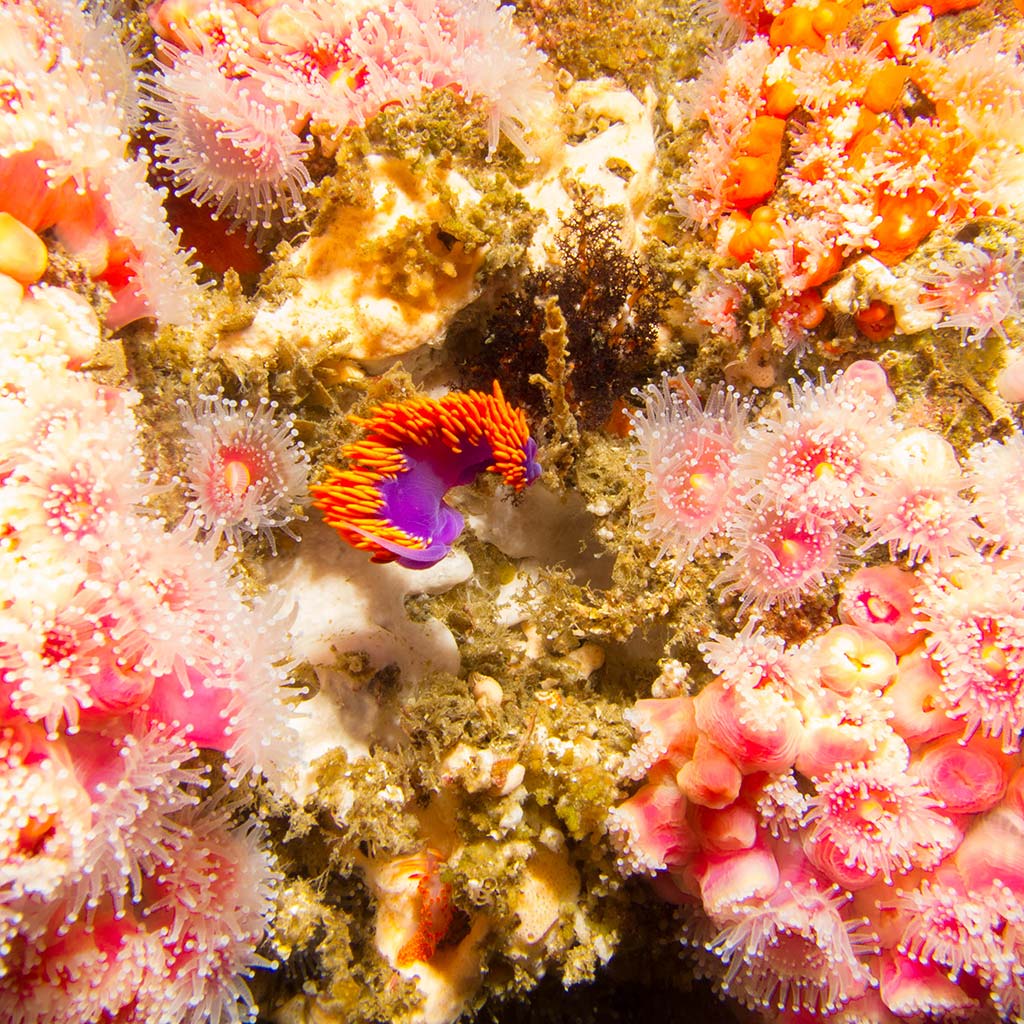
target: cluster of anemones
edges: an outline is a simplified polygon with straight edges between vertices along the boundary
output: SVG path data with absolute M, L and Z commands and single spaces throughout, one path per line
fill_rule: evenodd
M 755 424 L 747 425 L 744 407 L 733 393 L 714 387 L 703 403 L 682 377 L 668 377 L 640 393 L 646 405 L 632 417 L 638 464 L 645 476 L 645 497 L 635 515 L 647 536 L 681 565 L 715 540 L 729 560 L 715 582 L 725 597 L 738 592 L 742 610 L 793 606 L 849 563 L 856 546 L 888 545 L 891 558 L 905 552 L 911 564 L 928 560 L 938 567 L 975 552 L 975 543 L 989 546 L 1020 537 L 1021 502 L 1003 496 L 1023 464 L 1022 443 L 1016 434 L 1005 442 L 989 442 L 972 449 L 965 471 L 950 444 L 932 430 L 902 426 L 894 417 L 895 401 L 879 364 L 861 360 L 829 381 L 791 383 L 789 397 L 778 393 Z
M 260 843 L 259 827 L 231 821 L 242 800 L 229 794 L 252 772 L 272 773 L 285 763 L 286 716 L 280 693 L 286 617 L 272 599 L 244 603 L 226 562 L 187 528 L 170 529 L 146 510 L 155 486 L 143 469 L 129 393 L 99 384 L 76 369 L 95 352 L 100 328 L 86 301 L 62 289 L 37 286 L 27 294 L 10 278 L 0 277 L 0 572 L 6 582 L 0 637 L 0 1018 L 30 1022 L 129 1020 L 168 1023 L 251 1019 L 253 1003 L 244 980 L 263 960 L 255 951 L 265 937 L 276 874 Z M 217 752 L 226 765 L 216 798 L 204 797 L 213 780 L 197 759 L 202 750 Z
M 785 293 L 821 304 L 820 290 L 850 259 L 867 253 L 889 266 L 904 260 L 935 228 L 952 229 L 975 217 L 1019 217 L 1024 210 L 1017 185 L 1024 152 L 1024 134 L 1005 127 L 1024 98 L 1024 77 L 1016 35 L 996 27 L 957 47 L 940 43 L 931 32 L 938 9 L 893 2 L 894 17 L 854 18 L 861 5 L 831 0 L 769 0 L 747 6 L 746 39 L 712 62 L 689 90 L 689 113 L 708 127 L 680 181 L 678 208 L 728 261 L 771 263 Z M 965 245 L 965 256 L 921 277 L 917 284 L 940 326 L 961 327 L 965 337 L 977 341 L 1019 308 L 1012 291 L 1019 288 L 1018 255 Z M 892 310 L 867 294 L 854 313 L 859 328 L 871 338 L 893 332 Z M 788 299 L 774 311 L 785 334 Z
M 609 830 L 623 873 L 647 873 L 665 898 L 690 909 L 689 940 L 702 956 L 703 969 L 724 993 L 753 1008 L 852 1019 L 929 1016 L 1018 1019 L 1024 992 L 1024 772 L 1020 750 L 1024 718 L 1024 550 L 1006 547 L 998 555 L 962 557 L 915 573 L 887 564 L 856 571 L 843 588 L 838 624 L 796 648 L 750 624 L 734 636 L 715 636 L 703 649 L 714 678 L 694 697 L 679 691 L 685 674 L 669 666 L 657 691 L 676 695 L 641 700 L 626 714 L 638 738 L 625 772 L 642 786 L 610 814 Z
M 489 118 L 489 149 L 496 150 L 500 131 L 529 156 L 522 128 L 532 125 L 547 96 L 538 73 L 543 58 L 511 23 L 512 8 L 499 6 L 496 0 L 392 0 L 343 6 L 314 0 L 282 0 L 261 6 L 259 15 L 241 2 L 160 0 L 149 8 L 150 21 L 162 42 L 155 72 L 145 78 L 146 102 L 156 116 L 150 128 L 156 140 L 157 162 L 173 179 L 179 193 L 214 208 L 214 218 L 226 214 L 258 237 L 274 223 L 294 217 L 303 208 L 303 192 L 311 183 L 303 160 L 311 145 L 301 134 L 310 121 L 342 129 L 362 123 L 389 103 L 411 103 L 430 89 L 451 88 L 486 108 Z
M 199 292 L 188 259 L 167 223 L 160 193 L 147 184 L 147 162 L 131 153 L 128 137 L 139 117 L 130 58 L 121 44 L 116 24 L 100 5 L 84 5 L 67 0 L 49 3 L 21 0 L 0 6 L 0 79 L 4 84 L 0 107 L 0 208 L 32 232 L 50 229 L 63 247 L 78 259 L 91 278 L 108 286 L 114 299 L 105 316 L 113 328 L 147 315 L 168 323 L 189 322 Z

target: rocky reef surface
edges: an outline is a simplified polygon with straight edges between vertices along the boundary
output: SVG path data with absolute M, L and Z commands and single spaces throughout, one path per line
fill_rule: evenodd
M 1024 317 L 1024 17 L 1019 0 L 642 0 L 631 9 L 583 0 L 412 0 L 4 0 L 0 5 L 0 714 L 0 1018 L 21 1024 L 448 1024 L 460 1020 L 1020 1021 L 1024 1012 Z

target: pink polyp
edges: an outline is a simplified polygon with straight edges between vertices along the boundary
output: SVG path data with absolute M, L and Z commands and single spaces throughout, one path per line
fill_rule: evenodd
M 953 1019 L 960 1013 L 976 1006 L 975 1001 L 958 985 L 949 979 L 941 968 L 935 965 L 917 962 L 895 950 L 885 950 L 880 960 L 880 995 L 886 1006 L 900 1018 L 922 1015 L 946 1020 L 946 1013 Z
M 802 730 L 801 716 L 794 706 L 784 702 L 777 693 L 742 687 L 728 687 L 719 679 L 707 685 L 693 701 L 697 727 L 744 772 L 758 771 L 781 772 L 792 766 L 796 756 Z M 764 697 L 764 707 L 760 706 L 759 697 Z
M 945 811 L 955 814 L 976 814 L 992 808 L 1002 797 L 1006 790 L 1010 768 L 1010 760 L 1001 750 L 997 742 L 975 734 L 966 745 L 951 737 L 939 740 L 922 750 L 915 769 L 917 776 L 941 802 Z
M 857 689 L 881 690 L 892 680 L 897 666 L 896 654 L 887 643 L 869 631 L 850 625 L 840 625 L 834 627 L 814 642 L 812 658 L 822 684 L 839 694 L 848 695 Z
M 611 812 L 610 830 L 628 868 L 648 874 L 687 863 L 697 848 L 697 840 L 685 817 L 686 801 L 676 786 L 670 780 L 657 783 L 648 783 Z
M 697 729 L 694 717 L 693 698 L 682 696 L 669 698 L 650 698 L 638 700 L 624 715 L 637 734 L 638 744 L 630 758 L 631 762 L 639 762 L 638 766 L 647 772 L 660 761 L 668 761 L 677 769 L 691 757 L 697 740 Z
M 718 811 L 702 807 L 697 808 L 695 818 L 705 849 L 711 852 L 733 852 L 752 848 L 757 840 L 758 817 L 752 809 L 738 801 Z
M 810 779 L 823 776 L 839 765 L 856 763 L 867 759 L 872 752 L 873 740 L 868 732 L 819 721 L 808 726 L 803 732 L 795 765 L 799 772 Z
M 771 851 L 763 845 L 757 845 L 750 849 L 727 854 L 707 854 L 698 856 L 694 864 L 695 873 L 700 886 L 701 896 L 706 911 L 713 917 L 748 901 L 765 899 L 771 896 L 779 885 L 779 867 Z
M 1019 899 L 1024 898 L 1024 817 L 1005 804 L 992 810 L 975 824 L 954 854 L 953 859 L 967 889 L 987 893 L 996 887 L 1006 887 Z
M 722 808 L 733 802 L 739 794 L 743 776 L 735 762 L 704 735 L 697 740 L 693 758 L 677 773 L 677 784 L 690 801 L 696 804 L 716 809 Z
M 941 697 L 942 679 L 924 649 L 920 648 L 900 658 L 895 678 L 885 692 L 892 705 L 891 727 L 913 748 L 940 736 L 962 731 L 962 725 L 947 715 L 947 706 Z
M 916 619 L 913 609 L 914 592 L 916 587 L 916 578 L 913 573 L 901 569 L 893 564 L 861 568 L 844 585 L 839 607 L 839 616 L 842 622 L 867 630 L 883 641 L 898 655 L 905 654 L 915 646 L 919 637 L 915 631 Z

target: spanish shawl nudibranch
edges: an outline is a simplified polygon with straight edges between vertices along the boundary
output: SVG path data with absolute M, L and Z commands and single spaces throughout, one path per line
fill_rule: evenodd
M 438 399 L 422 397 L 375 407 L 367 418 L 352 416 L 351 420 L 366 430 L 365 436 L 341 449 L 350 464 L 347 469 L 331 468 L 328 478 L 310 491 L 326 522 L 354 547 L 371 552 L 374 562 L 396 561 L 407 568 L 428 568 L 446 556 L 464 527 L 463 516 L 442 501 L 448 489 L 469 483 L 482 471 L 497 472 L 518 492 L 540 475 L 536 443 L 529 435 L 524 411 L 507 403 L 496 380 L 491 395 L 475 391 L 453 392 Z

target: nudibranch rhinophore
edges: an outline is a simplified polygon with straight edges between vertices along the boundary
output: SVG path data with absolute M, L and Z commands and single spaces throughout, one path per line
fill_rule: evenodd
M 540 476 L 536 442 L 530 437 L 523 409 L 508 404 L 496 380 L 491 394 L 474 391 L 450 393 L 438 399 L 420 397 L 374 407 L 367 418 L 354 416 L 350 419 L 365 430 L 365 436 L 341 449 L 349 464 L 347 469 L 330 468 L 328 478 L 310 490 L 326 521 L 352 546 L 369 552 L 375 562 L 397 561 L 407 568 L 426 568 L 443 559 L 464 527 L 463 517 L 442 500 L 449 489 L 472 482 L 481 471 L 496 472 L 517 492 Z

